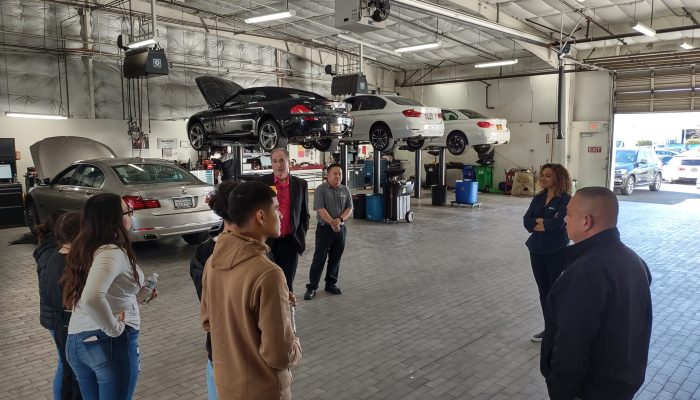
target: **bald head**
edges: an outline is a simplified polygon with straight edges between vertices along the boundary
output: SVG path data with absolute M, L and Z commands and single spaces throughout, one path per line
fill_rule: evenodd
M 614 193 L 609 189 L 602 187 L 587 187 L 578 190 L 568 205 L 566 221 L 569 238 L 575 242 L 579 242 L 605 230 L 616 227 L 619 209 L 618 201 Z

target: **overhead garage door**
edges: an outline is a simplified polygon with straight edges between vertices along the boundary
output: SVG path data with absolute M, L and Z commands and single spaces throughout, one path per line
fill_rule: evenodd
M 686 111 L 694 111 L 700 109 L 700 104 L 696 104 L 696 91 L 698 80 L 698 75 L 694 66 L 689 66 L 669 69 L 655 69 L 639 71 L 629 71 L 619 72 L 615 74 L 614 108 L 616 113 L 652 112 L 671 111 L 679 112 Z

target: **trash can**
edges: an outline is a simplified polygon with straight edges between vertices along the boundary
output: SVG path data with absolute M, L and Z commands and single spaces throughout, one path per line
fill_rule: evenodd
M 353 217 L 356 219 L 366 219 L 366 194 L 356 194 L 352 196 L 353 202 Z
M 371 221 L 384 221 L 384 196 L 380 194 L 374 194 L 372 195 L 366 195 L 366 218 Z
M 478 165 L 474 166 L 475 170 L 475 179 L 478 183 L 478 190 L 484 192 L 489 192 L 493 186 L 492 180 L 493 180 L 493 165 Z
M 478 185 L 478 181 L 465 180 L 463 181 L 458 181 L 455 188 L 456 194 L 456 202 L 460 204 L 473 204 L 477 203 Z
M 429 163 L 431 164 L 424 164 L 425 174 L 425 181 L 424 188 L 430 188 L 431 186 L 439 184 L 439 164 Z M 420 184 L 420 182 L 417 183 Z
M 438 206 L 442 206 L 446 205 L 447 189 L 447 185 L 434 185 L 431 187 L 432 205 Z

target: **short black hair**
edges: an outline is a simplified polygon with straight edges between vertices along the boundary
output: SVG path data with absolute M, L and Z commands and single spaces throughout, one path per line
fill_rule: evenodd
M 591 186 L 593 187 L 585 187 L 577 190 L 576 195 L 577 195 L 595 203 L 593 204 L 604 217 L 612 226 L 616 226 L 619 214 L 619 203 L 617 198 L 613 191 L 605 187 Z
M 229 198 L 230 194 L 240 182 L 230 180 L 226 180 L 219 184 L 216 188 L 208 203 L 210 208 L 214 211 L 214 213 L 225 220 L 231 222 L 228 216 Z
M 79 233 L 80 227 L 81 212 L 77 211 L 73 211 L 62 214 L 56 222 L 54 235 L 57 243 L 61 245 L 71 244 L 72 242 Z
M 330 172 L 331 169 L 336 167 L 341 169 L 341 173 L 342 171 L 342 167 L 337 163 L 332 163 L 326 167 L 326 171 L 327 173 Z
M 274 190 L 269 186 L 257 181 L 243 182 L 238 184 L 229 195 L 228 204 L 228 216 L 230 221 L 240 226 L 245 225 L 250 217 L 257 211 L 272 204 L 276 194 Z

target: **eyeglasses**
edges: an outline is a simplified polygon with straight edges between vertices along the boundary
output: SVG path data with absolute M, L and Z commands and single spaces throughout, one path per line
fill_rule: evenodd
M 134 211 L 130 206 L 127 211 L 123 212 L 123 215 L 127 215 L 131 217 L 133 217 Z

